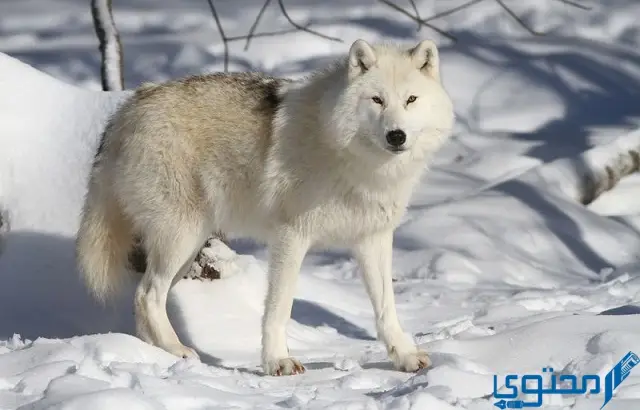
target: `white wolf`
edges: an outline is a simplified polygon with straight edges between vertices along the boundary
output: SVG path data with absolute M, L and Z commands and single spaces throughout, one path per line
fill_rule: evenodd
M 405 211 L 413 189 L 426 166 L 426 161 L 449 137 L 454 120 L 452 102 L 440 82 L 438 49 L 427 39 L 411 47 L 355 41 L 345 58 L 297 83 L 253 74 L 209 74 L 156 85 L 143 85 L 117 111 L 107 125 L 91 175 L 77 241 L 78 262 L 89 289 L 102 301 L 113 291 L 125 271 L 132 238 L 140 237 L 148 257 L 147 268 L 134 296 L 137 334 L 144 340 L 180 357 L 198 357 L 194 351 L 181 343 L 165 313 L 169 289 L 185 273 L 209 232 L 220 231 L 227 235 L 250 237 L 269 245 L 268 287 L 262 326 L 262 368 L 267 375 L 288 375 L 305 371 L 301 363 L 289 355 L 285 329 L 290 316 L 296 283 L 302 260 L 310 247 L 340 246 L 350 250 L 359 264 L 374 310 L 378 335 L 397 369 L 410 372 L 430 365 L 429 358 L 402 329 L 396 313 L 391 271 L 393 233 Z

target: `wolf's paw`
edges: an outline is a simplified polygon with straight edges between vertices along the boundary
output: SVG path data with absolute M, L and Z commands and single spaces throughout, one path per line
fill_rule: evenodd
M 263 368 L 266 374 L 274 376 L 284 376 L 288 375 L 301 374 L 305 372 L 304 366 L 295 358 L 289 357 L 290 358 L 281 359 L 267 362 L 263 364 Z
M 200 360 L 199 356 L 194 349 L 193 349 L 181 344 L 171 344 L 173 345 L 165 346 L 165 350 L 174 355 L 184 359 Z
M 415 372 L 421 369 L 430 367 L 432 363 L 427 354 L 427 353 L 421 350 L 416 350 L 416 351 L 399 355 L 393 358 L 395 369 L 406 372 Z

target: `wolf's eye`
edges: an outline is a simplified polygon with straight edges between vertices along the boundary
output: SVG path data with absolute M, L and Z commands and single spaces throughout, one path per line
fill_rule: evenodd
M 376 96 L 375 96 L 373 97 L 372 98 L 373 102 L 377 103 L 375 104 L 383 105 L 383 101 L 380 97 Z
M 411 95 L 407 100 L 407 104 L 408 104 L 412 103 L 416 101 L 417 97 L 413 95 Z

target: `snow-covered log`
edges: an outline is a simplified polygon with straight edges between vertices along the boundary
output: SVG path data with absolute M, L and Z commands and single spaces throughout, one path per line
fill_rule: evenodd
M 590 204 L 605 192 L 611 190 L 622 178 L 640 170 L 640 128 L 627 134 L 618 137 L 610 143 L 597 146 L 575 157 L 558 159 L 549 163 L 526 172 L 517 178 L 519 181 L 535 185 L 541 188 L 550 189 L 567 196 L 585 205 Z
M 0 52 L 0 122 L 2 129 L 0 136 L 0 206 L 11 223 L 11 232 L 22 230 L 74 234 L 78 223 L 79 205 L 85 192 L 89 170 L 107 118 L 130 91 L 112 92 L 92 91 L 65 83 L 33 67 Z

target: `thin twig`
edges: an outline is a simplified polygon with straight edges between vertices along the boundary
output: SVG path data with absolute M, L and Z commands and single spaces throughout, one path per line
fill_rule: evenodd
M 447 38 L 453 41 L 457 41 L 456 37 L 452 35 L 447 32 L 436 27 L 413 15 L 397 5 L 388 0 L 378 0 L 381 2 L 412 19 L 418 23 L 427 27 L 433 30 Z
M 304 31 L 329 40 L 339 42 L 343 42 L 343 40 L 339 38 L 333 37 L 320 33 L 298 24 L 291 18 L 286 10 L 283 0 L 278 0 L 279 5 L 282 12 L 284 16 L 291 25 L 302 31 Z
M 583 5 L 579 3 L 569 0 L 555 0 L 562 3 L 579 8 L 583 10 L 592 10 L 592 7 Z
M 270 4 L 271 0 L 266 0 L 264 3 L 257 16 L 246 37 L 246 41 L 244 49 L 244 51 L 247 51 L 249 47 L 251 41 L 254 36 L 255 30 L 256 30 L 260 20 L 269 4 Z
M 453 14 L 463 9 L 484 1 L 485 0 L 470 0 L 470 1 L 454 8 L 445 11 L 434 15 L 422 20 L 425 23 L 429 22 L 433 20 Z
M 217 26 L 220 35 L 223 42 L 224 50 L 224 72 L 228 71 L 229 56 L 229 52 L 228 39 L 225 34 L 222 26 L 217 12 L 213 3 L 213 0 L 207 0 L 210 6 L 211 11 Z
M 541 36 L 545 34 L 541 32 L 539 32 L 531 28 L 512 10 L 501 0 L 495 0 L 515 21 L 531 34 L 537 36 Z
M 434 15 L 422 20 L 425 23 L 430 22 L 439 18 L 445 17 L 453 14 L 464 9 L 480 3 L 486 0 L 469 0 L 469 1 L 460 5 L 442 12 Z M 569 0 L 555 0 L 565 4 L 579 8 L 585 10 L 591 10 L 591 7 L 583 5 L 573 1 Z
M 415 17 L 419 19 L 421 18 L 420 15 L 418 8 L 415 2 L 415 0 L 409 0 L 410 3 L 414 11 L 415 15 Z M 423 26 L 419 23 L 418 22 L 417 31 L 420 31 L 422 27 Z
M 425 24 L 439 18 L 448 16 L 471 6 L 478 4 L 485 0 L 470 0 L 458 6 L 440 13 L 434 15 L 422 20 L 422 23 Z M 530 33 L 537 36 L 543 35 L 546 33 L 538 32 L 531 28 L 512 10 L 501 0 L 495 0 L 510 16 Z M 584 10 L 591 10 L 591 7 L 583 5 L 571 0 L 555 0 Z M 399 11 L 399 7 L 395 7 Z
M 291 29 L 287 29 L 276 31 L 257 33 L 253 34 L 253 38 L 268 37 L 286 34 L 288 34 L 299 31 L 296 27 Z M 246 35 L 240 35 L 236 36 L 227 37 L 227 42 L 233 42 L 241 40 L 246 40 L 248 36 Z

